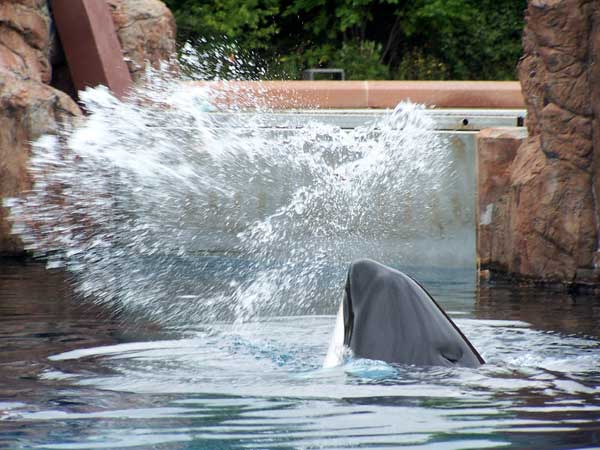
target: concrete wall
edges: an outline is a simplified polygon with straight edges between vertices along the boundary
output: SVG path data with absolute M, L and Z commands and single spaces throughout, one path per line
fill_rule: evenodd
M 394 205 L 385 205 L 386 208 L 398 208 L 395 217 L 400 217 L 391 234 L 380 237 L 391 254 L 397 255 L 399 259 L 416 265 L 476 268 L 476 236 L 475 215 L 476 193 L 476 158 L 475 137 L 480 129 L 492 126 L 515 126 L 523 123 L 524 110 L 431 110 L 427 113 L 434 118 L 435 132 L 448 145 L 444 146 L 444 158 L 453 171 L 441 175 L 439 192 L 428 199 L 418 198 L 414 200 L 414 207 L 420 207 L 424 204 L 432 210 L 426 223 L 411 223 L 401 209 L 411 208 L 409 199 Z M 252 221 L 263 219 L 288 203 L 298 183 L 282 171 L 276 188 L 262 185 L 260 180 L 255 180 L 242 192 L 229 199 L 222 199 L 216 191 L 212 207 L 202 211 L 189 210 L 183 220 L 194 250 L 201 252 L 218 252 L 230 250 L 237 242 L 236 233 L 243 232 Z M 272 113 L 266 115 L 264 133 L 268 133 L 270 139 L 283 139 L 287 136 L 302 133 L 304 125 L 309 121 L 318 121 L 350 130 L 355 127 L 366 125 L 384 114 L 383 110 L 321 110 Z M 235 118 L 231 114 L 214 113 L 215 127 Z M 419 197 L 420 187 L 414 186 L 414 195 Z

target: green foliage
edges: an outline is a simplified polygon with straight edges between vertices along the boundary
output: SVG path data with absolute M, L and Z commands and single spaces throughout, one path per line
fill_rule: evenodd
M 306 31 L 315 36 L 332 39 L 338 38 L 340 33 L 346 38 L 359 38 L 364 39 L 367 25 L 372 22 L 374 17 L 373 12 L 378 6 L 388 4 L 397 4 L 399 0 L 340 0 L 336 1 L 320 0 L 294 0 L 283 12 L 284 16 L 295 16 L 301 18 Z
M 521 37 L 526 0 L 235 0 L 165 0 L 175 15 L 179 29 L 179 37 L 183 41 L 209 42 L 198 38 L 229 39 L 242 54 L 250 53 L 269 68 L 260 75 L 269 78 L 300 78 L 303 69 L 314 67 L 344 68 L 348 79 L 516 79 L 515 67 L 521 52 Z
M 393 78 L 401 80 L 445 80 L 449 79 L 449 70 L 446 64 L 439 60 L 435 56 L 423 54 L 420 49 L 416 49 L 404 54 Z
M 401 13 L 401 26 L 405 35 L 405 48 L 409 50 L 418 49 L 422 55 L 433 57 L 448 68 L 448 77 L 455 79 L 514 79 L 516 75 L 515 67 L 521 52 L 521 38 L 524 10 L 526 6 L 526 0 L 417 0 Z
M 366 80 L 389 79 L 390 75 L 389 68 L 380 61 L 381 57 L 381 45 L 371 41 L 352 41 L 343 43 L 341 49 L 337 50 L 332 59 L 331 66 L 345 69 L 346 79 L 353 80 Z
M 345 77 L 349 80 L 390 79 L 389 67 L 381 62 L 381 45 L 375 42 L 354 40 L 342 43 L 341 48 L 330 44 L 325 44 L 318 47 L 307 48 L 304 52 L 281 57 L 280 61 L 284 63 L 285 73 L 290 74 L 299 73 L 308 68 L 322 67 L 341 68 L 345 69 Z
M 219 37 L 226 36 L 231 39 L 238 40 L 243 40 L 246 48 L 268 48 L 271 44 L 270 39 L 279 31 L 276 23 L 273 19 L 280 11 L 279 0 L 220 0 L 216 1 L 206 0 L 164 0 L 168 7 L 173 11 L 178 27 L 179 39 L 186 41 L 190 39 L 201 37 Z

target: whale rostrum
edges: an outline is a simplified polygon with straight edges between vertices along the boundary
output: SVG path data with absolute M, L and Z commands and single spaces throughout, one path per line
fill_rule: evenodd
M 371 260 L 354 261 L 350 266 L 343 299 L 337 319 L 334 335 L 324 366 L 328 367 L 338 364 L 342 357 L 343 348 L 350 348 L 355 357 L 379 360 L 391 363 L 410 364 L 420 366 L 453 366 L 474 368 L 484 364 L 484 360 L 460 330 L 426 290 L 416 281 L 404 273 Z

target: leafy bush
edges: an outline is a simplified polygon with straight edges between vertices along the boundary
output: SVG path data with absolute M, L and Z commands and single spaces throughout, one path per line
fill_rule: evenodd
M 332 65 L 341 68 L 345 69 L 346 78 L 350 80 L 364 80 L 389 79 L 389 68 L 381 62 L 381 44 L 371 41 L 355 41 L 343 43 L 341 48 L 334 55 L 332 59 Z
M 371 41 L 351 41 L 342 43 L 340 48 L 326 44 L 319 47 L 309 48 L 302 53 L 281 57 L 281 61 L 285 64 L 285 72 L 290 75 L 300 73 L 307 68 L 344 68 L 346 80 L 390 79 L 389 67 L 381 62 L 381 45 Z
M 347 79 L 516 79 L 516 62 L 521 54 L 521 37 L 526 0 L 414 0 L 408 3 L 396 0 L 165 0 L 175 14 L 181 42 L 194 42 L 206 54 L 206 46 L 225 41 L 234 44 L 238 57 L 233 58 L 238 66 L 249 57 L 248 71 L 235 69 L 237 76 L 250 76 L 251 69 L 261 65 L 266 68 L 257 75 L 266 78 L 300 78 L 304 69 L 314 67 L 332 67 L 345 69 Z M 216 63 L 214 67 L 222 69 L 228 65 L 223 56 L 223 64 Z
M 406 53 L 402 58 L 398 67 L 394 74 L 394 79 L 405 80 L 445 80 L 449 79 L 449 70 L 445 63 L 441 61 L 434 56 L 430 55 L 425 55 L 419 48 Z
M 235 41 L 243 42 L 245 48 L 261 49 L 270 48 L 272 39 L 276 36 L 279 30 L 275 19 L 280 12 L 280 0 L 163 0 L 172 11 L 176 19 L 178 30 L 178 37 L 182 43 L 201 37 L 218 40 L 225 37 Z

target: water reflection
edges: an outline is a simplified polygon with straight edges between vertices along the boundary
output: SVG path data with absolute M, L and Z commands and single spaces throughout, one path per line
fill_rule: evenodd
M 577 294 L 527 287 L 517 289 L 506 284 L 500 284 L 492 287 L 483 285 L 477 292 L 474 313 L 478 319 L 484 319 L 520 320 L 529 323 L 537 329 L 582 336 L 600 337 L 600 297 L 592 295 Z
M 320 369 L 333 325 L 333 316 L 302 316 L 266 318 L 232 329 L 225 323 L 208 329 L 199 324 L 160 329 L 102 310 L 73 296 L 68 278 L 60 271 L 48 271 L 38 264 L 7 264 L 0 265 L 0 336 L 3 351 L 0 356 L 0 448 L 84 449 L 89 448 L 239 449 L 244 448 L 385 448 L 405 446 L 412 448 L 576 448 L 600 445 L 600 371 L 598 365 L 598 299 L 503 287 L 475 290 L 472 274 L 431 273 L 415 270 L 489 361 L 482 369 L 412 368 L 358 360 L 332 370 Z
M 0 416 L 2 412 L 1 402 L 19 402 L 42 399 L 46 397 L 44 389 L 40 389 L 39 374 L 50 367 L 47 357 L 52 354 L 59 353 L 76 348 L 101 346 L 118 342 L 128 335 L 136 331 L 125 328 L 115 313 L 99 308 L 89 302 L 78 301 L 73 293 L 68 275 L 63 270 L 46 270 L 45 264 L 25 261 L 0 259 L 0 376 Z

